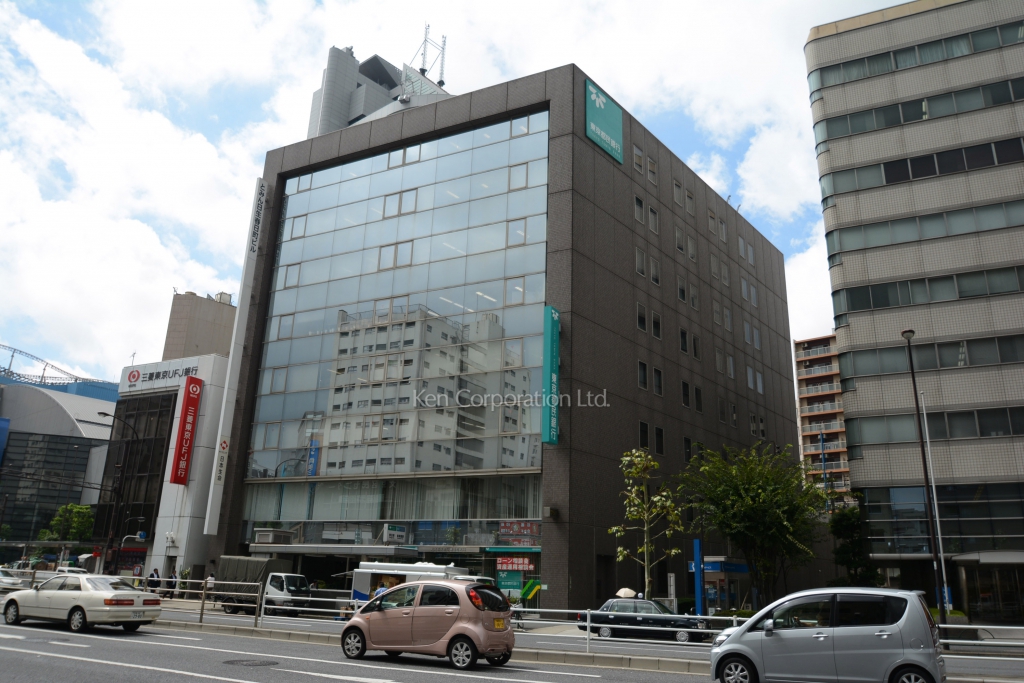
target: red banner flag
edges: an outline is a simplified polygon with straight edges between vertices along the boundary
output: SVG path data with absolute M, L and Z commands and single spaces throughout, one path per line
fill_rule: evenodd
M 191 376 L 186 379 L 184 395 L 179 420 L 176 444 L 173 459 L 170 483 L 182 485 L 188 485 L 190 463 L 197 424 L 203 381 Z

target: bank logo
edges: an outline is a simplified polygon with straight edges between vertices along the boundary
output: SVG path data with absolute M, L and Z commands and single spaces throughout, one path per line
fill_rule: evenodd
M 191 395 L 195 396 L 199 394 L 201 390 L 200 386 L 195 384 L 193 384 L 189 386 L 189 391 Z
M 591 93 L 590 99 L 594 101 L 596 107 L 603 109 L 605 105 L 606 99 L 605 95 L 599 92 L 592 84 L 589 88 L 592 94 Z
M 131 370 L 128 374 L 128 379 L 129 383 L 134 383 L 139 381 L 141 375 L 138 370 Z

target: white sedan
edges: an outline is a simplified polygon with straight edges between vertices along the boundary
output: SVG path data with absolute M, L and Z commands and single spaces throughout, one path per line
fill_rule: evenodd
M 25 619 L 31 619 L 66 622 L 72 632 L 81 632 L 96 624 L 121 626 L 127 631 L 136 631 L 142 625 L 154 622 L 161 614 L 161 600 L 151 593 L 140 591 L 120 577 L 100 575 L 71 575 L 54 577 L 29 590 L 16 591 L 5 596 L 3 611 L 5 624 L 14 625 Z

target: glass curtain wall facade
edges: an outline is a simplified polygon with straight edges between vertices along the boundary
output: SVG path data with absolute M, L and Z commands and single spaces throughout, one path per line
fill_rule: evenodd
M 245 514 L 249 530 L 266 525 L 299 529 L 302 542 L 372 543 L 389 523 L 406 527 L 405 544 L 538 545 L 540 533 L 510 537 L 501 521 L 540 520 L 540 408 L 532 398 L 541 394 L 543 311 L 545 302 L 548 114 L 541 112 L 329 168 L 287 181 L 247 475 Z

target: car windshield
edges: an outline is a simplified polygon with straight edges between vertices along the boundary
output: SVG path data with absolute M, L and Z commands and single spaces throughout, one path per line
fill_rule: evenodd
M 663 614 L 671 615 L 675 614 L 673 611 L 664 605 L 658 602 L 653 602 L 653 604 L 658 612 L 658 613 Z
M 0 569 L 0 577 L 5 578 L 15 578 L 13 574 L 12 574 L 8 571 L 4 569 Z
M 287 575 L 285 578 L 286 587 L 289 592 L 300 592 L 309 591 L 310 588 L 306 578 L 300 575 Z
M 128 582 L 118 577 L 98 577 L 85 579 L 93 590 L 100 591 L 136 591 L 135 587 Z

